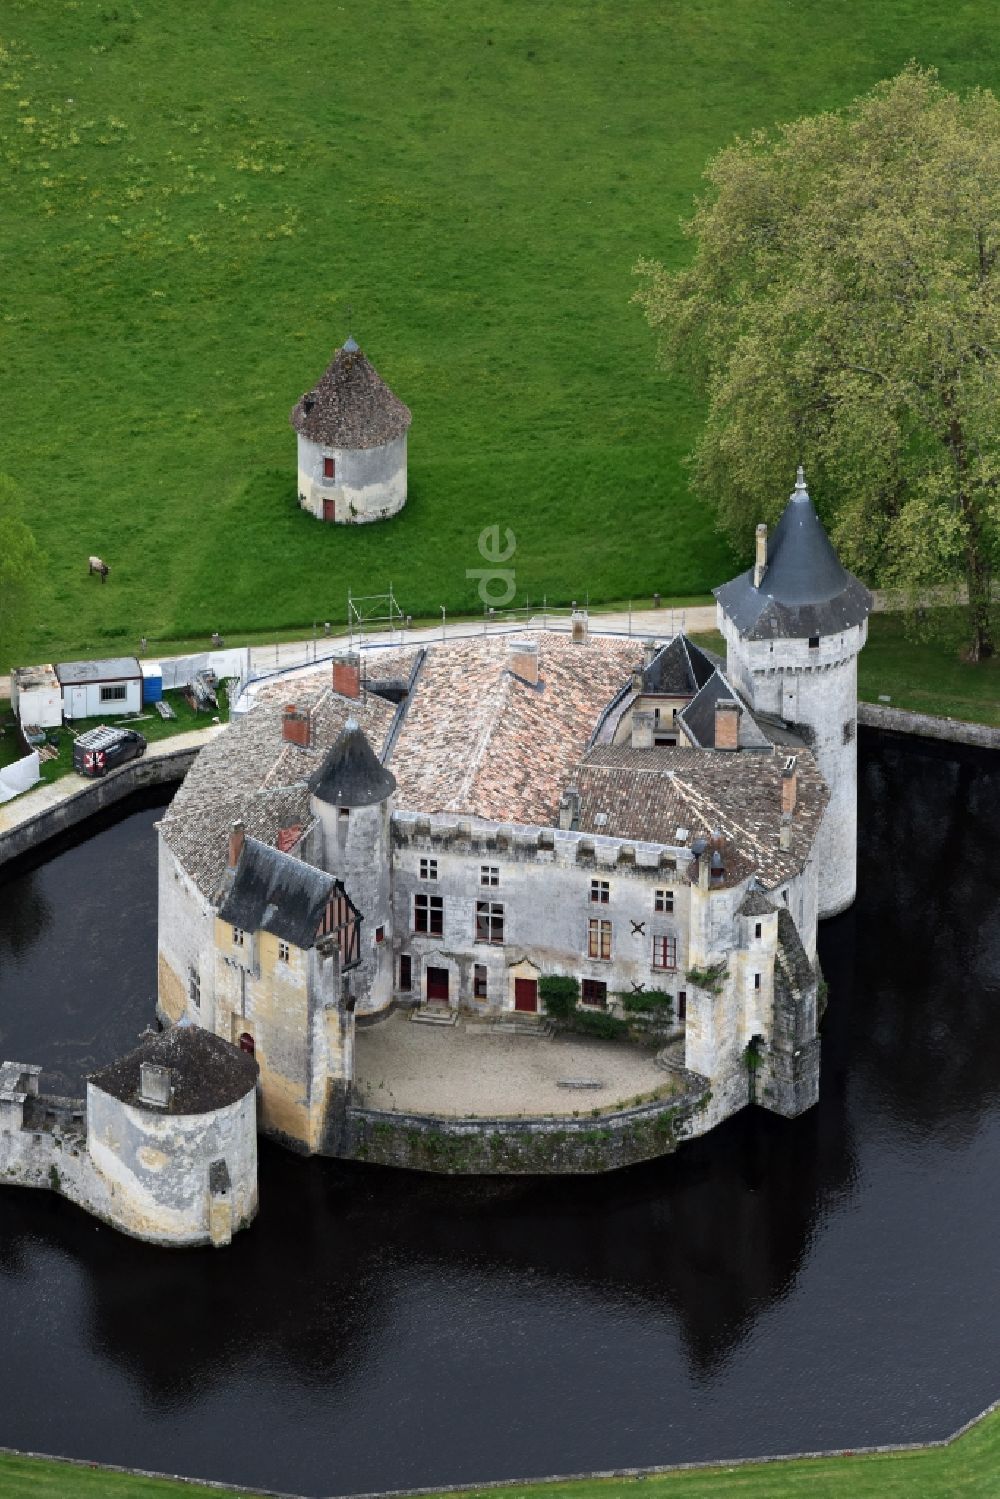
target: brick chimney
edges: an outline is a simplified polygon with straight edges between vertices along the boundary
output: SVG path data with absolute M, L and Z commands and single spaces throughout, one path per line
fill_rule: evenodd
M 781 782 L 781 810 L 783 816 L 791 816 L 795 809 L 797 802 L 797 761 L 795 756 L 789 756 L 786 760 L 782 771 Z
M 507 667 L 509 671 L 530 685 L 537 686 L 539 681 L 538 660 L 538 641 L 533 639 L 509 639 L 507 650 Z
M 755 588 L 759 589 L 767 569 L 767 542 L 768 536 L 766 523 L 759 523 L 756 528 L 756 552 L 753 583 Z
M 227 864 L 229 869 L 235 870 L 238 864 L 243 850 L 245 838 L 245 827 L 243 821 L 236 821 L 232 826 L 228 842 Z
M 734 751 L 738 750 L 739 729 L 741 714 L 741 707 L 735 699 L 718 699 L 715 706 L 715 748 L 719 750 Z
M 643 642 L 643 662 L 644 668 L 648 669 L 653 663 L 659 651 L 659 646 L 656 640 L 650 639 Z
M 308 748 L 311 740 L 311 722 L 309 713 L 298 709 L 295 705 L 286 705 L 283 711 L 282 732 L 284 741 L 295 744 L 303 748 Z
M 343 696 L 355 699 L 359 697 L 361 692 L 361 678 L 360 659 L 357 653 L 349 653 L 332 661 L 332 686 L 334 691 Z

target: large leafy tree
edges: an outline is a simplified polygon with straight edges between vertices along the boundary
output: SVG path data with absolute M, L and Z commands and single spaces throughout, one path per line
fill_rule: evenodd
M 8 667 L 14 637 L 23 630 L 37 603 L 38 591 L 44 572 L 43 558 L 33 534 L 25 519 L 23 506 L 15 486 L 9 478 L 0 473 L 0 669 Z
M 707 420 L 693 456 L 693 483 L 715 505 L 722 529 L 745 550 L 755 522 L 777 517 L 796 463 L 803 460 L 845 560 L 866 576 L 917 596 L 931 585 L 964 583 L 968 590 L 970 658 L 991 654 L 991 577 L 1000 538 L 1000 339 L 997 254 L 1000 247 L 1000 104 L 988 90 L 961 97 L 941 87 L 936 74 L 913 65 L 842 112 L 821 114 L 736 142 L 718 153 L 707 167 L 708 188 L 686 228 L 695 248 L 687 267 L 672 272 L 654 260 L 641 261 L 638 299 L 658 337 L 663 365 L 694 377 L 707 396 Z

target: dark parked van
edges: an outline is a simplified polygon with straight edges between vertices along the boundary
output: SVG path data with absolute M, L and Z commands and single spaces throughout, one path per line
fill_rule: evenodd
M 142 756 L 146 749 L 146 741 L 142 735 L 133 730 L 114 727 L 100 726 L 79 735 L 74 744 L 73 757 L 74 770 L 84 775 L 98 777 L 122 764 Z

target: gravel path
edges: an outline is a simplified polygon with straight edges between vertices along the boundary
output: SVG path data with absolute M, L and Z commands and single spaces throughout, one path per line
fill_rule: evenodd
M 643 1095 L 666 1092 L 671 1086 L 670 1076 L 654 1064 L 654 1052 L 630 1044 L 561 1037 L 549 1039 L 497 1034 L 477 1025 L 434 1026 L 411 1022 L 407 1013 L 398 1012 L 382 1023 L 356 1030 L 355 1083 L 359 1100 L 375 1108 L 450 1116 L 523 1116 L 589 1114 L 593 1109 L 608 1110 Z M 560 1079 L 597 1081 L 600 1087 L 559 1087 Z

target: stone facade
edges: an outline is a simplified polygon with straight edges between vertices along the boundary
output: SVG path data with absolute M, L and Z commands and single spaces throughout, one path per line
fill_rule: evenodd
M 361 524 L 388 518 L 402 510 L 407 498 L 407 434 L 375 447 L 356 451 L 314 441 L 300 434 L 297 440 L 297 480 L 300 506 L 319 519 L 344 524 Z
M 830 799 L 819 835 L 818 848 L 820 918 L 825 919 L 845 910 L 854 900 L 856 889 L 857 806 L 857 658 L 867 639 L 867 622 L 829 636 L 761 641 L 743 639 L 720 605 L 719 626 L 727 645 L 727 673 L 757 712 L 775 717 L 806 739 L 830 789 Z

